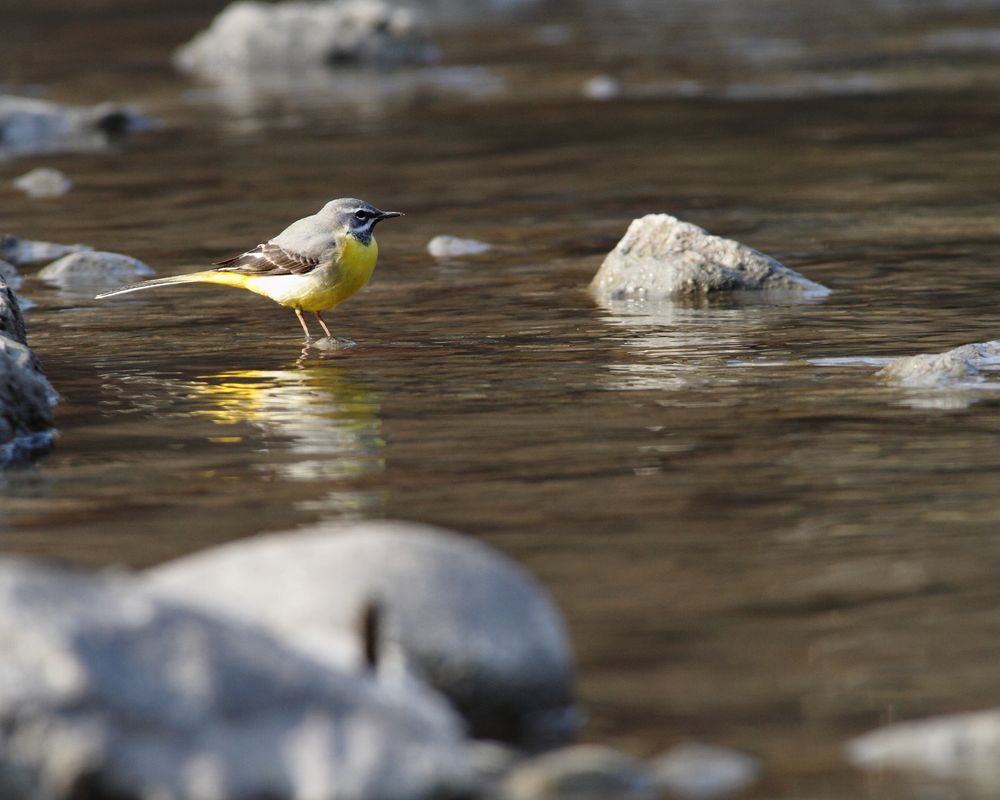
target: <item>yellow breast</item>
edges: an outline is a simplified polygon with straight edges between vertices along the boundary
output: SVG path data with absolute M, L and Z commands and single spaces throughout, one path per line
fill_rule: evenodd
M 378 246 L 374 236 L 367 246 L 350 235 L 341 242 L 335 259 L 332 263 L 323 265 L 304 275 L 246 276 L 241 284 L 230 283 L 266 296 L 282 305 L 307 311 L 322 311 L 332 308 L 345 300 L 362 288 L 369 280 L 377 262 Z

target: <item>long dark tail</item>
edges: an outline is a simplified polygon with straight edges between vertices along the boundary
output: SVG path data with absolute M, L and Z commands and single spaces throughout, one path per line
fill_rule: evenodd
M 143 281 L 96 294 L 95 299 L 101 299 L 112 296 L 175 284 L 198 282 L 219 282 L 212 279 L 218 274 L 213 271 L 205 271 Z

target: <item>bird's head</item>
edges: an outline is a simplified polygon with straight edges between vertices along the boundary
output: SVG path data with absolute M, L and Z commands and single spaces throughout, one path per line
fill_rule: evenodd
M 401 212 L 389 212 L 383 211 L 362 200 L 351 198 L 342 198 L 328 202 L 320 213 L 331 218 L 333 230 L 339 233 L 353 236 L 365 245 L 370 244 L 374 227 L 383 219 L 402 216 Z

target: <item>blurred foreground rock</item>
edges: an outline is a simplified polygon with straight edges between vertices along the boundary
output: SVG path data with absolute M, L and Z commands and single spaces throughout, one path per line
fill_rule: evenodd
M 237 0 L 217 15 L 208 29 L 200 33 L 176 52 L 175 63 L 181 70 L 206 77 L 223 78 L 234 73 L 254 73 L 293 72 L 310 68 L 346 64 L 393 64 L 426 62 L 433 54 L 424 39 L 415 12 L 377 0 L 323 0 L 316 2 L 289 0 L 273 4 L 249 0 Z
M 427 246 L 428 252 L 436 258 L 452 258 L 483 253 L 491 250 L 491 245 L 483 242 L 446 235 L 438 235 L 431 239 Z
M 590 285 L 591 291 L 599 300 L 612 301 L 632 299 L 657 300 L 735 291 L 770 291 L 818 298 L 829 294 L 828 289 L 785 267 L 773 258 L 735 241 L 711 235 L 701 228 L 665 214 L 650 214 L 632 222 L 625 235 L 605 259 Z
M 988 374 L 1000 371 L 1000 339 L 985 342 L 969 344 L 939 354 L 925 354 L 898 358 L 878 372 L 877 376 L 887 381 L 910 387 L 945 387 L 962 382 L 981 382 Z
M 153 595 L 140 579 L 112 573 L 90 574 L 13 558 L 0 559 L 0 638 L 5 644 L 0 664 L 0 798 L 126 797 L 139 800 L 232 800 L 239 798 L 322 798 L 326 800 L 449 798 L 468 790 L 463 757 L 461 725 L 445 703 L 428 693 L 382 683 L 368 672 L 350 671 L 312 660 L 259 630 L 178 606 Z
M 126 283 L 143 279 L 155 274 L 154 270 L 139 260 L 122 254 L 99 251 L 83 251 L 69 254 L 45 266 L 38 274 L 42 280 L 65 289 L 90 289 L 119 286 Z
M 1000 708 L 985 711 L 959 714 L 889 725 L 850 741 L 847 746 L 848 757 L 855 766 L 871 770 L 888 770 L 972 783 L 985 791 L 985 796 L 995 797 L 1000 795 Z
M 561 616 L 541 586 L 514 563 L 469 538 L 425 526 L 396 522 L 367 522 L 341 526 L 330 525 L 236 542 L 161 566 L 149 572 L 154 587 L 170 598 L 260 624 L 306 653 L 336 667 L 359 662 L 354 611 L 365 602 L 376 600 L 384 611 L 386 660 L 440 690 L 466 717 L 475 735 L 537 747 L 566 741 L 580 721 L 573 699 L 572 655 Z
M 111 103 L 104 103 L 89 107 L 66 105 L 39 99 L 0 94 L 0 156 L 71 151 L 89 151 L 103 149 L 117 137 L 149 126 L 149 121 L 136 111 Z
M 72 186 L 72 182 L 65 174 L 58 170 L 46 167 L 39 167 L 28 172 L 12 181 L 15 187 L 33 198 L 47 198 L 60 196 L 68 192 Z
M 7 234 L 0 234 L 0 258 L 16 266 L 23 266 L 49 262 L 71 253 L 87 251 L 92 251 L 91 247 L 79 244 L 65 245 L 17 238 Z
M 52 407 L 56 403 L 57 395 L 42 371 L 40 363 L 26 343 L 26 333 L 18 297 L 0 276 L 0 467 L 29 459 L 50 449 L 54 439 Z

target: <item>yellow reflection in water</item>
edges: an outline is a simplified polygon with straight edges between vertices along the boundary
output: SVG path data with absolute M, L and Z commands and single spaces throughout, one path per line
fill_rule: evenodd
M 369 509 L 377 500 L 371 493 L 348 489 L 343 482 L 384 470 L 384 442 L 381 435 L 380 399 L 368 386 L 342 367 L 327 362 L 301 365 L 292 369 L 268 370 L 233 370 L 202 376 L 187 383 L 188 397 L 199 402 L 193 413 L 222 426 L 250 423 L 274 438 L 265 440 L 264 451 L 275 457 L 266 461 L 267 468 L 287 480 L 335 482 L 342 484 L 322 500 L 309 504 L 314 510 L 335 510 L 339 513 Z M 238 436 L 220 435 L 211 439 L 216 442 L 240 440 Z

